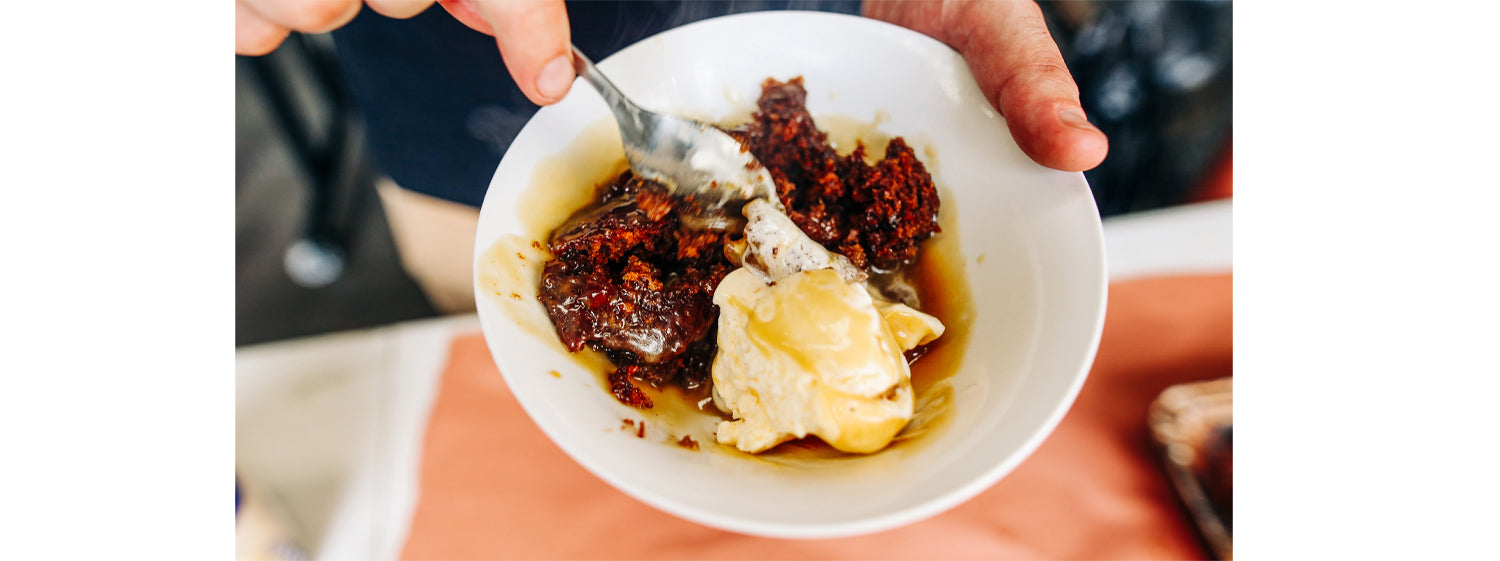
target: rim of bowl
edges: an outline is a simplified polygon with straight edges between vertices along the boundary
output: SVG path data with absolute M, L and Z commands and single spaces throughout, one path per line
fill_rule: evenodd
M 737 517 L 730 513 L 706 509 L 664 498 L 639 488 L 582 453 L 575 442 L 563 438 L 539 422 L 524 400 L 516 399 L 532 422 L 571 459 L 620 492 L 652 507 L 688 521 L 728 531 L 773 538 L 816 539 L 857 536 L 897 528 L 937 515 L 965 502 L 997 483 L 1027 459 L 1052 433 L 1070 409 L 1088 376 L 1101 340 L 1107 305 L 1108 286 L 1102 225 L 1095 202 L 1089 196 L 1088 205 L 1093 210 L 1088 247 L 1098 249 L 1090 263 L 1098 272 L 1098 304 L 1086 352 L 1076 366 L 1072 382 L 1039 427 L 1009 456 L 964 484 L 912 506 L 885 514 L 855 520 L 818 523 L 783 524 Z M 951 47 L 921 33 L 888 23 L 860 16 L 825 12 L 788 10 L 742 13 L 704 19 L 660 32 L 623 48 L 598 62 L 601 66 L 623 53 L 666 34 L 699 27 L 721 25 L 727 20 L 801 18 L 826 18 L 846 24 L 870 26 L 955 53 Z M 493 240 L 476 240 L 473 259 L 477 264 Z M 486 336 L 486 345 L 498 365 L 503 355 Z M 1088 190 L 1087 181 L 1080 171 L 1071 176 Z M 482 330 L 489 322 L 482 306 L 478 311 Z M 474 285 L 477 295 L 482 296 L 475 266 Z M 512 387 L 505 368 L 500 368 L 501 374 Z

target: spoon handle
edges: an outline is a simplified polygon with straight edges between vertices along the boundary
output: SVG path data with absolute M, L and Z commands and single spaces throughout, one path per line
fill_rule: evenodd
M 571 46 L 573 57 L 573 64 L 576 73 L 592 86 L 610 106 L 620 122 L 624 124 L 628 116 L 637 116 L 641 109 L 632 102 L 604 75 L 593 64 L 576 46 Z

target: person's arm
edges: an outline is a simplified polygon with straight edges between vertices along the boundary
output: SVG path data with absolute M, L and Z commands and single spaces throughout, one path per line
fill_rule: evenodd
M 942 41 L 961 53 L 989 101 L 1005 117 L 1010 131 L 1023 151 L 1041 165 L 1065 171 L 1082 171 L 1098 166 L 1106 156 L 1109 144 L 1104 134 L 1087 122 L 1079 101 L 1079 91 L 1047 28 L 1039 7 L 1032 0 L 966 0 L 916 1 L 865 0 L 863 15 L 912 29 Z

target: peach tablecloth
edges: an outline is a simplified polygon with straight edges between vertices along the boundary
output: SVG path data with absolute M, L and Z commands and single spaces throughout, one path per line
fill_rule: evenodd
M 420 496 L 402 557 L 406 559 L 1076 559 L 1194 559 L 1207 557 L 1152 453 L 1145 425 L 1146 406 L 1163 388 L 1181 382 L 1232 375 L 1232 277 L 1221 275 L 1140 280 L 1112 285 L 1103 339 L 1094 368 L 1076 403 L 1054 434 L 1013 473 L 975 498 L 947 512 L 909 526 L 867 536 L 828 540 L 780 540 L 745 536 L 697 525 L 655 510 L 613 489 L 578 466 L 536 428 L 509 392 L 479 335 L 456 338 L 429 424 L 421 466 Z

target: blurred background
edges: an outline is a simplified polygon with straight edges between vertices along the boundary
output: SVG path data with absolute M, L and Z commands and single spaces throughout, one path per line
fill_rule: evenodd
M 361 118 L 330 35 L 294 35 L 278 49 L 265 57 L 236 57 L 236 346 L 435 316 L 438 312 L 402 268 L 374 185 L 383 172 L 372 158 Z M 1101 166 L 1086 173 L 1104 217 L 1229 196 L 1232 51 L 1232 4 L 1214 1 L 1171 1 L 1103 2 L 1081 1 L 1041 2 L 1053 34 L 1081 90 L 1082 101 L 1091 120 L 1111 138 L 1111 153 Z M 847 12 L 857 9 L 857 3 L 790 3 L 789 8 L 819 7 Z M 751 1 L 730 5 L 706 5 L 700 15 L 757 8 Z M 575 21 L 575 35 L 585 35 L 583 28 L 605 22 Z M 657 2 L 628 3 L 629 9 L 656 9 Z M 418 17 L 446 18 L 440 7 Z M 383 19 L 366 9 L 357 21 Z

